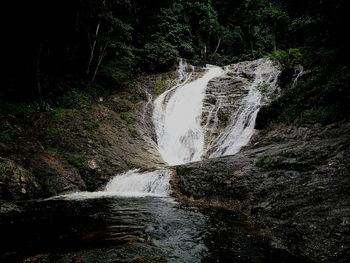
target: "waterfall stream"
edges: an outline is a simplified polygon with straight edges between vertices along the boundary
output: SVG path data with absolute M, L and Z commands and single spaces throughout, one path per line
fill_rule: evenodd
M 266 104 L 277 89 L 277 83 L 280 72 L 279 66 L 267 59 L 260 59 L 255 61 L 238 63 L 224 69 L 214 66 L 206 66 L 204 75 L 191 82 L 187 80 L 183 82 L 178 81 L 177 85 L 162 94 L 155 100 L 154 105 L 153 119 L 155 126 L 159 151 L 164 160 L 170 165 L 176 165 L 194 161 L 200 161 L 206 154 L 209 158 L 235 154 L 244 146 L 248 143 L 254 132 L 255 121 L 259 110 L 262 105 Z M 220 82 L 220 78 L 230 78 L 236 81 L 241 81 L 245 90 L 246 95 L 241 96 L 237 110 L 233 111 L 225 128 L 211 141 L 209 140 L 209 145 L 205 145 L 208 141 L 205 140 L 205 129 L 213 119 L 219 120 L 218 115 L 222 104 L 222 100 L 219 95 L 214 98 L 218 106 L 213 108 L 203 126 L 203 102 L 206 96 L 206 90 L 209 82 Z M 179 67 L 178 71 L 180 81 L 184 78 L 182 73 L 187 66 L 182 62 Z M 230 93 L 238 92 L 234 90 Z
M 258 112 L 261 106 L 267 103 L 276 90 L 277 86 L 278 77 L 280 73 L 279 69 L 271 60 L 261 59 L 252 62 L 235 64 L 229 72 L 232 73 L 233 77 L 239 78 L 246 70 L 251 68 L 253 69 L 252 76 L 252 81 L 247 83 L 246 88 L 248 91 L 247 95 L 243 98 L 237 110 L 232 115 L 227 126 L 209 149 L 210 153 L 210 158 L 228 155 L 232 155 L 240 151 L 242 147 L 248 144 L 254 132 L 254 128 Z
M 235 154 L 248 143 L 254 132 L 255 121 L 260 107 L 268 102 L 276 90 L 278 78 L 280 71 L 279 66 L 267 59 L 258 59 L 260 60 L 239 63 L 222 68 L 217 66 L 208 65 L 199 73 L 194 71 L 194 67 L 181 60 L 177 72 L 177 79 L 175 85 L 161 94 L 154 100 L 153 121 L 156 133 L 159 153 L 165 162 L 170 165 L 177 165 L 209 158 Z M 140 172 L 136 170 L 132 170 L 120 175 L 115 176 L 107 185 L 103 191 L 90 193 L 82 192 L 71 194 L 64 197 L 71 199 L 93 198 L 107 196 L 119 196 L 136 197 L 155 196 L 162 197 L 169 196 L 171 171 L 165 168 L 149 172 Z M 205 115 L 203 111 L 205 101 L 209 95 L 214 96 L 215 105 L 211 109 L 209 114 Z M 222 87 L 220 85 L 222 80 L 229 80 L 236 85 L 225 95 L 221 94 Z M 229 109 L 230 115 L 227 123 L 223 126 L 220 122 L 219 112 L 224 108 Z M 208 137 L 207 132 L 211 123 L 214 123 L 218 132 Z M 208 85 L 214 83 L 218 92 L 210 94 L 207 93 Z M 147 106 L 152 102 L 148 99 Z
M 191 82 L 187 80 L 178 84 L 173 88 L 165 92 L 155 100 L 154 105 L 153 119 L 157 136 L 158 149 L 165 162 L 171 165 L 178 165 L 193 161 L 200 161 L 204 152 L 204 133 L 201 125 L 202 107 L 206 88 L 209 81 L 217 77 L 221 76 L 224 72 L 222 68 L 208 65 L 205 69 L 203 76 Z M 178 72 L 183 72 L 186 65 L 181 63 Z

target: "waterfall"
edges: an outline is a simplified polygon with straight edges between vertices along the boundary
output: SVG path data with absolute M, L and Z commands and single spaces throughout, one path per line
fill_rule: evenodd
M 159 96 L 154 103 L 153 119 L 157 136 L 158 149 L 164 160 L 171 165 L 177 165 L 200 160 L 205 156 L 212 158 L 236 153 L 249 142 L 254 132 L 255 121 L 260 107 L 268 102 L 276 90 L 278 78 L 280 71 L 279 66 L 267 59 L 259 59 L 259 60 L 244 62 L 225 67 L 225 71 L 219 67 L 208 65 L 205 69 L 205 74 L 190 82 L 192 72 L 185 74 L 186 63 L 181 62 L 178 71 L 179 79 L 176 85 Z M 232 114 L 226 127 L 215 137 L 213 141 L 205 140 L 205 130 L 210 126 L 210 122 L 218 122 L 218 115 L 225 96 L 216 95 L 215 100 L 219 106 L 210 108 L 206 121 L 202 118 L 203 102 L 207 95 L 205 92 L 210 81 L 218 80 L 220 90 L 220 81 L 217 77 L 234 79 L 236 81 L 241 81 L 246 95 L 242 95 L 238 108 Z
M 194 161 L 199 161 L 204 153 L 204 134 L 201 125 L 201 121 L 203 100 L 205 96 L 205 92 L 208 82 L 214 78 L 221 76 L 224 72 L 222 68 L 209 65 L 206 66 L 204 75 L 192 81 L 189 81 L 192 73 L 184 73 L 187 65 L 182 62 L 178 70 L 179 80 L 175 86 L 162 94 L 155 100 L 154 105 L 153 119 L 157 136 L 158 149 L 164 161 L 171 165 L 176 165 Z
M 158 197 L 168 197 L 170 194 L 170 183 L 171 171 L 167 169 L 160 169 L 155 171 L 147 172 L 139 172 L 139 170 L 131 170 L 125 173 L 115 176 L 106 186 L 103 191 L 91 192 L 78 192 L 66 195 L 58 196 L 61 198 L 72 200 L 86 199 L 91 198 L 98 198 L 114 196 L 123 197 L 145 197 L 149 196 Z
M 159 152 L 163 159 L 170 165 L 177 165 L 200 160 L 204 157 L 216 157 L 235 154 L 248 143 L 254 132 L 255 121 L 260 107 L 269 102 L 277 87 L 277 83 L 280 72 L 279 66 L 267 59 L 261 59 L 256 61 L 244 62 L 228 66 L 224 68 L 208 65 L 200 72 L 195 72 L 194 68 L 182 60 L 177 71 L 178 78 L 174 86 L 162 93 L 154 102 L 153 119 Z M 170 181 L 171 171 L 167 169 L 159 169 L 149 172 L 141 172 L 134 170 L 116 176 L 108 183 L 103 191 L 95 192 L 80 192 L 64 196 L 69 199 L 80 199 L 110 196 L 143 197 L 148 196 L 167 197 L 170 193 Z M 231 110 L 229 121 L 224 128 L 218 129 L 220 122 L 219 113 L 223 108 Z M 215 101 L 205 115 L 203 110 L 205 106 L 204 100 L 209 100 Z M 220 132 L 211 133 L 211 138 L 206 138 L 206 131 L 212 129 L 214 125 Z M 215 88 L 215 92 L 207 94 L 208 83 Z M 221 86 L 224 80 L 230 80 L 235 85 Z M 151 102 L 151 94 L 145 107 L 148 107 Z
M 105 191 L 108 193 L 126 196 L 159 196 L 164 197 L 169 195 L 170 188 L 169 186 L 170 174 L 169 170 L 164 169 L 162 170 L 156 170 L 154 171 L 141 173 L 136 170 L 132 170 L 125 173 L 121 175 L 114 177 L 106 186 Z
M 239 78 L 245 70 L 253 69 L 253 81 L 246 86 L 248 93 L 243 99 L 240 105 L 231 117 L 228 125 L 215 141 L 210 149 L 210 158 L 228 155 L 232 155 L 240 151 L 242 147 L 248 144 L 254 132 L 255 121 L 259 110 L 262 105 L 268 103 L 271 97 L 277 88 L 278 77 L 280 73 L 279 67 L 271 61 L 266 59 L 260 59 L 252 62 L 240 63 L 233 66 L 233 70 L 230 71 L 235 77 Z

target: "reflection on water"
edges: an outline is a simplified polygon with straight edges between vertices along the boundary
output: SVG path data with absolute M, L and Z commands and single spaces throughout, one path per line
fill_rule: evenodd
M 268 245 L 268 240 L 257 236 L 247 229 L 238 215 L 223 210 L 201 208 L 182 203 L 175 202 L 170 198 L 157 198 L 153 197 L 137 198 L 118 198 L 91 199 L 75 201 L 69 200 L 53 200 L 38 202 L 26 203 L 24 211 L 20 214 L 9 215 L 0 221 L 1 262 L 11 261 L 17 262 L 26 258 L 28 262 L 275 262 L 294 262 L 290 256 L 274 250 Z

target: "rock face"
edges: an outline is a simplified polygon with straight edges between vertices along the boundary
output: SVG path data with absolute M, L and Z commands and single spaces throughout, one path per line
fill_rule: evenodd
M 271 131 L 264 131 L 254 137 L 252 142 L 239 153 L 233 156 L 218 158 L 176 167 L 177 176 L 174 185 L 178 192 L 184 195 L 213 202 L 220 202 L 231 208 L 236 208 L 248 214 L 253 221 L 260 226 L 266 228 L 275 241 L 276 246 L 287 249 L 293 253 L 304 256 L 314 262 L 346 262 L 350 257 L 350 239 L 349 235 L 350 227 L 350 123 L 342 123 L 323 127 L 296 128 L 276 127 Z
M 32 198 L 35 194 L 41 190 L 38 183 L 36 179 L 29 171 L 22 167 L 18 165 L 13 161 L 5 158 L 0 158 L 0 199 L 19 200 Z
M 226 75 L 225 77 L 217 78 L 209 83 L 206 92 L 206 96 L 204 101 L 202 119 L 202 125 L 205 131 L 206 150 L 210 149 L 211 145 L 226 126 L 232 113 L 236 111 L 244 95 L 249 91 L 245 89 L 248 82 L 246 78 L 234 76 L 234 77 Z
M 52 156 L 45 154 L 39 155 L 39 154 L 28 160 L 31 164 L 31 169 L 24 168 L 15 161 L 0 157 L 0 199 L 15 201 L 32 199 L 40 197 L 52 196 L 57 194 L 86 188 L 84 181 L 81 178 L 77 170 L 72 167 L 66 165 L 62 162 Z
M 21 125 L 23 132 L 10 141 L 0 142 L 0 200 L 15 201 L 42 198 L 78 191 L 95 191 L 101 189 L 114 176 L 125 171 L 138 168 L 144 170 L 155 168 L 164 164 L 157 150 L 156 142 L 152 138 L 154 133 L 151 115 L 152 109 L 151 98 L 144 96 L 148 91 L 154 95 L 166 89 L 171 83 L 172 75 L 168 74 L 163 76 L 145 76 L 135 82 L 135 87 L 116 94 L 82 109 L 63 108 L 55 109 L 49 112 L 33 112 L 15 115 L 0 113 L 0 122 L 10 122 L 16 125 Z

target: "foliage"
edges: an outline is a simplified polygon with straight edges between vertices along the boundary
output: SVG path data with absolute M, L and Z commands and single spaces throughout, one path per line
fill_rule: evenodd
M 330 123 L 336 118 L 337 112 L 337 107 L 334 105 L 329 105 L 325 106 L 316 106 L 310 109 L 306 110 L 296 119 L 296 123 L 300 125 L 307 124 L 313 124 L 317 123 L 326 124 Z
M 264 119 L 265 123 L 274 122 L 278 122 L 301 125 L 318 123 L 327 124 L 345 119 L 349 119 L 350 106 L 348 102 L 350 99 L 350 92 L 349 87 L 350 83 L 350 70 L 348 66 L 341 65 L 337 66 L 332 65 L 334 58 L 331 51 L 316 50 L 312 53 L 317 55 L 313 60 L 304 55 L 303 62 L 312 68 L 299 78 L 295 83 L 291 82 L 283 83 L 283 88 L 280 95 L 271 105 L 268 110 Z
M 72 89 L 74 90 L 69 90 L 61 99 L 60 104 L 64 107 L 72 109 L 86 109 L 90 106 L 93 99 L 92 98 L 90 94 L 78 90 Z
M 0 142 L 10 142 L 14 140 L 22 131 L 22 128 L 17 124 L 11 124 L 11 123 L 7 121 L 3 121 L 1 122 L 0 131 Z
M 287 50 L 276 50 L 268 54 L 267 57 L 273 60 L 275 60 L 285 67 L 292 67 L 301 63 L 302 63 L 303 57 L 302 51 L 300 49 L 296 48 L 291 48 Z
M 16 19 L 8 19 L 3 15 L 0 22 L 4 27 L 4 39 L 1 54 L 3 67 L 0 71 L 0 78 L 2 82 L 1 99 L 6 101 L 27 102 L 31 107 L 23 106 L 13 110 L 17 114 L 23 114 L 27 111 L 52 111 L 52 105 L 69 109 L 87 109 L 92 101 L 105 90 L 121 90 L 128 89 L 135 75 L 146 71 L 167 72 L 172 70 L 180 56 L 198 64 L 212 63 L 221 65 L 268 56 L 281 62 L 284 67 L 291 70 L 295 64 L 302 64 L 313 73 L 303 77 L 294 88 L 286 85 L 279 101 L 284 106 L 280 116 L 294 122 L 318 115 L 325 116 L 325 110 L 347 110 L 343 97 L 347 98 L 348 69 L 340 69 L 347 66 L 350 58 L 349 41 L 341 26 L 349 24 L 346 3 L 342 0 L 240 0 L 236 1 L 220 0 L 166 0 L 162 1 L 98 0 L 46 1 L 25 1 L 19 10 L 17 2 L 9 3 L 8 12 L 17 14 Z M 333 76 L 337 76 L 346 84 L 342 84 Z M 346 114 L 336 114 L 335 120 Z M 337 72 L 345 72 L 344 77 L 340 76 Z M 27 42 L 23 46 L 23 38 Z M 0 103 L 0 111 L 4 109 Z M 6 113 L 12 111 L 8 107 Z M 118 112 L 128 112 L 122 109 Z
M 158 39 L 157 41 L 151 42 L 146 44 L 144 49 L 146 66 L 148 69 L 153 71 L 162 69 L 163 68 L 169 68 L 173 66 L 177 60 L 179 56 L 179 54 L 175 46 L 167 42 L 163 39 Z

